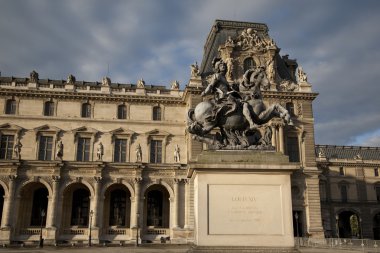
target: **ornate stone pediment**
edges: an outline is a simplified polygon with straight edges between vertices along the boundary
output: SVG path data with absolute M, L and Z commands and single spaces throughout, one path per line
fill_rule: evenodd
M 57 127 L 48 125 L 49 124 L 45 124 L 45 125 L 40 126 L 33 129 L 36 133 L 41 132 L 45 132 L 59 134 L 62 130 L 63 132 L 63 130 Z
M 118 128 L 109 132 L 110 134 L 117 135 L 127 135 L 131 136 L 137 133 L 133 131 L 128 129 L 125 129 L 121 127 L 119 128 Z
M 19 133 L 25 129 L 21 127 L 20 126 L 8 123 L 6 123 L 1 125 L 0 126 L 0 132 L 3 133 L 13 133 L 11 134 Z

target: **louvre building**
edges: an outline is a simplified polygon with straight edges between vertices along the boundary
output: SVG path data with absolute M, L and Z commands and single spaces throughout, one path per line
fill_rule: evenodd
M 226 79 L 231 83 L 241 80 L 245 72 L 252 68 L 264 66 L 270 86 L 262 92 L 265 104 L 279 103 L 289 111 L 294 125 L 287 125 L 276 117 L 268 123 L 272 130 L 271 141 L 276 150 L 288 156 L 290 162 L 299 168 L 291 175 L 291 188 L 294 235 L 313 238 L 334 237 L 348 238 L 357 237 L 380 239 L 380 149 L 371 147 L 333 146 L 315 145 L 314 140 L 314 121 L 312 103 L 317 96 L 298 62 L 287 55 L 280 55 L 280 49 L 270 36 L 266 24 L 216 20 L 206 40 L 201 65 L 194 63 L 189 70 L 190 78 L 182 91 L 176 81 L 167 86 L 150 85 L 142 79 L 131 83 L 113 83 L 109 77 L 96 81 L 77 81 L 74 73 L 65 80 L 40 79 L 37 72 L 26 73 L 24 77 L 0 77 L 0 215 L 1 219 L 0 240 L 3 244 L 38 241 L 41 229 L 46 244 L 87 242 L 90 236 L 93 243 L 134 243 L 138 237 L 144 242 L 160 242 L 162 237 L 174 243 L 185 244 L 194 242 L 194 181 L 186 176 L 189 163 L 196 163 L 198 154 L 209 147 L 193 139 L 187 131 L 187 112 L 204 99 L 201 94 L 213 72 L 213 59 L 220 56 L 227 65 Z

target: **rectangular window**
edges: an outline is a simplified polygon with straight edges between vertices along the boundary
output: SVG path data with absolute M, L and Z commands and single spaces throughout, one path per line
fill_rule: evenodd
M 12 135 L 3 135 L 1 136 L 0 155 L 0 159 L 12 159 L 13 151 L 14 140 L 14 136 Z
M 8 114 L 16 114 L 16 100 L 12 99 L 8 99 L 10 100 L 7 100 L 6 104 L 6 108 L 5 113 Z
M 126 162 L 126 156 L 127 140 L 125 139 L 116 139 L 115 141 L 114 158 L 114 162 Z
M 375 167 L 374 172 L 375 177 L 378 177 L 379 175 L 379 171 L 377 167 L 376 169 Z
M 341 191 L 341 199 L 343 203 L 346 203 L 348 198 L 347 197 L 347 187 L 346 185 L 342 185 L 340 189 Z
M 150 146 L 150 163 L 162 163 L 162 141 L 158 140 L 152 140 Z
M 287 140 L 287 149 L 290 163 L 291 162 L 299 162 L 300 160 L 299 153 L 299 149 L 298 138 L 296 137 L 288 137 Z
M 344 169 L 345 168 L 341 167 L 339 169 L 339 175 L 344 176 Z
M 38 159 L 39 160 L 51 160 L 52 158 L 53 139 L 53 137 L 51 136 L 40 136 Z
M 46 102 L 45 101 L 44 108 L 44 116 L 54 116 L 54 102 L 50 101 Z
M 78 138 L 77 155 L 77 161 L 89 161 L 90 159 L 90 145 L 91 139 L 89 138 Z
M 376 197 L 378 202 L 380 202 L 380 186 L 377 186 L 376 189 Z

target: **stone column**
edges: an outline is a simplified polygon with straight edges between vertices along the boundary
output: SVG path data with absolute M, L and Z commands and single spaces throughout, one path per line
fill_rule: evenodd
M 306 196 L 305 202 L 306 214 L 309 219 L 307 231 L 311 237 L 318 238 L 324 238 L 324 234 L 322 225 L 321 208 L 320 202 L 319 183 L 319 177 L 320 171 L 317 170 L 317 168 L 305 168 L 304 172 L 306 175 Z
M 276 131 L 277 131 L 275 126 L 273 124 L 271 125 L 272 133 L 272 146 L 276 147 L 277 149 L 276 145 L 277 147 L 276 142 L 276 133 L 277 135 Z
M 173 219 L 173 223 L 172 227 L 175 228 L 179 228 L 179 221 L 178 223 L 179 217 L 179 184 L 181 181 L 181 179 L 174 178 L 174 202 Z
M 12 213 L 14 214 L 13 210 L 14 202 L 14 201 L 15 181 L 17 176 L 15 175 L 9 175 L 9 185 L 8 183 L 9 188 L 8 195 L 5 199 L 4 197 L 4 204 L 2 220 L 2 227 L 11 227 L 12 223 Z
M 140 202 L 141 190 L 140 186 L 141 184 L 142 178 L 136 178 L 134 179 L 135 197 L 134 206 L 133 210 L 133 214 L 131 214 L 131 221 L 134 221 L 134 225 L 130 227 L 137 227 L 137 224 L 140 228 L 141 226 L 142 225 L 138 224 L 139 221 L 137 213 L 139 213 L 141 217 L 142 215 L 140 212 Z M 133 220 L 132 218 L 133 216 Z
M 285 125 L 281 124 L 279 126 L 279 151 L 282 153 L 284 153 L 284 134 L 283 130 L 284 126 Z
M 92 226 L 94 227 L 98 227 L 99 211 L 99 200 L 100 186 L 102 178 L 100 177 L 94 177 L 95 181 L 94 190 L 93 206 L 92 204 L 93 210 Z
M 190 228 L 189 222 L 190 206 L 190 179 L 184 179 L 185 187 L 185 221 L 184 228 Z
M 58 176 L 52 176 L 52 195 L 53 196 L 49 197 L 49 216 L 47 217 L 46 226 L 47 227 L 56 227 L 56 222 L 55 224 L 57 213 L 57 207 L 58 197 L 59 185 L 59 181 L 60 177 Z

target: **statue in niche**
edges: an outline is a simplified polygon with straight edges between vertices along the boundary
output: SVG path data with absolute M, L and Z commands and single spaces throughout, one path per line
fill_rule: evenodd
M 76 81 L 75 75 L 74 77 L 71 73 L 70 75 L 68 75 L 66 83 L 69 84 L 74 84 Z
M 191 77 L 195 77 L 199 76 L 199 68 L 197 62 L 194 63 L 196 64 L 192 64 L 191 67 Z
M 174 155 L 174 159 L 175 163 L 179 163 L 180 161 L 180 149 L 178 145 L 178 143 L 175 147 Z
M 304 72 L 302 67 L 300 67 L 302 66 L 298 67 L 297 75 L 299 84 L 301 82 L 307 82 L 307 76 L 305 72 Z
M 34 69 L 30 74 L 30 82 L 35 83 L 37 83 L 39 79 L 39 75 Z
M 56 149 L 56 158 L 62 160 L 63 154 L 63 145 L 62 140 L 60 140 L 57 142 Z
M 179 88 L 179 82 L 176 80 L 172 82 L 171 85 L 171 89 L 174 90 L 178 90 Z
M 269 136 L 269 129 L 267 134 L 262 135 L 260 129 L 265 128 L 265 124 L 274 117 L 281 118 L 288 124 L 292 124 L 288 111 L 283 107 L 277 103 L 267 107 L 263 101 L 261 90 L 268 89 L 269 85 L 269 81 L 266 75 L 265 67 L 257 67 L 247 70 L 243 77 L 243 81 L 238 85 L 228 83 L 225 77 L 227 70 L 227 66 L 221 59 L 217 58 L 213 60 L 214 73 L 211 78 L 209 83 L 201 95 L 213 95 L 213 98 L 204 101 L 198 104 L 195 108 L 188 111 L 188 132 L 192 134 L 192 138 L 201 142 L 208 144 L 210 149 L 262 149 L 273 150 Z M 214 133 L 210 132 L 216 128 L 220 129 Z
M 135 151 L 136 155 L 136 162 L 141 162 L 142 160 L 142 152 L 140 144 L 138 144 Z
M 106 76 L 102 78 L 102 86 L 104 86 L 109 87 L 111 84 L 111 79 L 108 77 Z
M 16 159 L 21 159 L 21 151 L 22 145 L 20 139 L 19 133 L 17 133 L 15 137 L 15 140 L 13 148 L 13 157 Z
M 137 88 L 145 88 L 145 80 L 144 82 L 143 78 L 142 78 L 138 80 L 137 84 Z
M 97 159 L 98 161 L 102 161 L 102 158 L 104 154 L 104 147 L 102 143 L 100 142 L 97 147 Z

